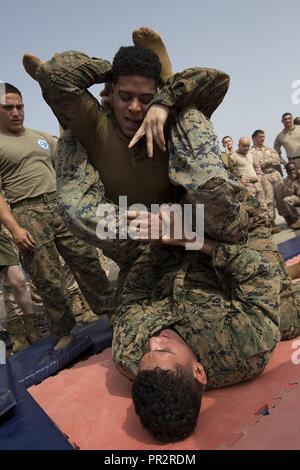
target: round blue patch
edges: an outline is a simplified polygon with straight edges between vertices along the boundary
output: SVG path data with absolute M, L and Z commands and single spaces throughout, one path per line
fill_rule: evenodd
M 37 140 L 39 141 L 37 142 L 39 146 L 45 149 L 48 149 L 49 147 L 49 145 L 47 141 L 43 139 L 39 139 L 41 140 Z

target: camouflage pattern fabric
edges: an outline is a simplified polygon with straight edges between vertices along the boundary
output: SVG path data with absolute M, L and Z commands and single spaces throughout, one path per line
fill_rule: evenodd
M 276 205 L 279 213 L 280 214 L 284 215 L 286 209 L 282 207 L 284 203 L 282 199 L 282 187 L 283 179 L 278 171 L 274 170 L 273 172 L 267 173 L 262 176 L 261 182 L 263 187 L 265 200 L 270 219 L 275 221 L 275 211 L 274 200 L 276 201 Z
M 240 243 L 246 243 L 248 234 L 248 218 L 238 201 L 239 197 L 244 191 L 242 185 L 229 179 L 228 174 L 223 165 L 220 153 L 218 141 L 211 122 L 206 118 L 204 114 L 194 107 L 185 110 L 173 117 L 170 123 L 169 150 L 169 177 L 171 182 L 178 187 L 184 188 L 185 192 L 181 199 L 181 203 L 188 204 L 204 204 L 205 216 L 204 221 L 206 234 L 212 239 Z
M 284 204 L 282 200 L 282 187 L 283 179 L 280 173 L 275 169 L 280 163 L 280 158 L 278 154 L 274 149 L 264 146 L 260 149 L 253 146 L 250 151 L 250 153 L 253 157 L 253 161 L 260 166 L 263 174 L 261 180 L 264 192 L 265 200 L 270 219 L 271 220 L 275 220 L 275 215 L 274 198 L 276 203 L 279 214 L 284 215 L 285 211 Z
M 211 125 L 207 119 L 211 111 L 205 107 L 205 103 L 193 102 L 193 97 L 200 96 L 190 86 L 202 84 L 194 80 L 172 80 L 158 93 L 156 102 L 172 106 L 175 101 L 185 106 L 185 111 L 172 113 L 169 125 L 169 178 L 179 190 L 181 202 L 204 203 L 207 207 L 205 225 L 211 238 L 220 238 L 240 244 L 219 244 L 212 261 L 200 253 L 188 253 L 177 247 L 157 247 L 125 240 L 101 240 L 96 236 L 97 225 L 102 223 L 101 217 L 97 216 L 98 205 L 106 203 L 105 190 L 98 173 L 88 161 L 88 153 L 79 141 L 80 125 L 73 122 L 72 115 L 80 116 L 84 102 L 90 104 L 86 108 L 92 110 L 94 105 L 101 114 L 101 109 L 85 89 L 103 79 L 103 74 L 109 70 L 107 63 L 75 53 L 60 54 L 39 69 L 38 76 L 46 100 L 64 124 L 72 130 L 65 132 L 59 142 L 56 162 L 60 211 L 68 226 L 78 235 L 90 243 L 100 247 L 121 266 L 120 278 L 122 282 L 118 299 L 119 307 L 114 323 L 114 359 L 121 371 L 132 378 L 136 374 L 138 362 L 147 349 L 149 338 L 163 328 L 172 326 L 192 348 L 206 368 L 210 387 L 218 387 L 249 379 L 263 370 L 280 336 L 281 316 L 280 304 L 281 278 L 284 274 L 274 267 L 278 260 L 278 253 L 271 241 L 267 211 L 257 211 L 259 204 L 236 180 L 224 172 Z M 265 253 L 271 252 L 272 264 L 266 260 Z M 299 317 L 299 310 L 294 310 L 295 326 Z M 225 91 L 224 77 L 219 89 Z M 241 244 L 248 242 L 248 222 L 250 247 Z M 188 92 L 184 100 L 179 91 Z M 210 82 L 210 91 L 213 95 L 213 86 Z M 295 329 L 287 334 L 295 335 Z M 292 290 L 289 298 L 294 299 Z
M 207 256 L 200 253 L 187 253 L 180 248 L 170 247 L 158 248 L 149 246 L 132 267 L 123 286 L 122 299 L 114 323 L 113 357 L 120 371 L 132 379 L 136 375 L 138 362 L 148 349 L 149 338 L 157 333 L 163 328 L 171 327 L 182 336 L 204 366 L 207 374 L 209 387 L 218 387 L 230 385 L 253 377 L 262 371 L 270 358 L 276 343 L 280 339 L 290 339 L 300 334 L 300 283 L 293 284 L 286 270 L 283 260 L 270 236 L 267 212 L 261 208 L 258 199 L 245 192 L 242 204 L 249 217 L 249 246 L 228 245 L 220 244 L 215 251 L 212 262 Z
M 249 217 L 249 237 L 248 246 L 260 252 L 263 256 L 272 266 L 280 280 L 280 302 L 279 306 L 280 312 L 280 329 L 282 340 L 290 339 L 300 334 L 300 283 L 293 283 L 287 271 L 286 266 L 282 257 L 278 250 L 277 246 L 271 237 L 270 227 L 266 210 L 262 208 L 257 199 L 251 195 L 246 193 L 242 203 Z
M 205 203 L 211 212 L 210 220 L 205 220 L 207 233 L 212 237 L 230 242 L 245 243 L 247 239 L 247 218 L 236 201 L 236 195 L 243 190 L 238 184 L 231 184 L 222 165 L 217 139 L 208 118 L 225 96 L 230 78 L 222 72 L 212 69 L 194 68 L 175 75 L 164 82 L 153 102 L 174 106 L 169 121 L 168 141 L 169 157 L 169 179 L 176 189 L 176 200 L 184 193 L 187 197 L 180 202 Z M 71 130 L 64 133 L 58 144 L 56 168 L 57 173 L 60 210 L 67 225 L 74 233 L 104 250 L 117 247 L 119 243 L 99 244 L 96 234 L 96 228 L 102 222 L 96 214 L 99 204 L 110 202 L 104 196 L 110 189 L 104 187 L 98 174 L 88 161 L 99 138 L 97 129 L 108 117 L 97 101 L 87 90 L 89 86 L 109 79 L 109 63 L 100 59 L 90 59 L 84 54 L 72 51 L 56 55 L 37 70 L 37 78 L 41 86 L 45 99 L 63 124 Z M 116 132 L 113 137 L 120 140 L 123 154 L 128 155 L 127 140 Z M 85 149 L 81 144 L 85 145 L 89 150 L 89 158 Z M 112 208 L 112 217 L 117 207 Z M 169 200 L 163 200 L 167 203 L 174 202 Z
M 148 340 L 162 329 L 171 327 L 186 341 L 204 367 L 208 377 L 208 386 L 212 388 L 229 385 L 249 379 L 262 371 L 269 359 L 280 336 L 279 327 L 279 307 L 280 279 L 273 268 L 260 253 L 247 247 L 219 244 L 214 252 L 212 260 L 200 253 L 185 253 L 177 248 L 149 248 L 136 262 L 127 276 L 123 291 L 123 299 L 114 322 L 113 358 L 120 371 L 132 379 L 136 374 L 139 361 L 148 348 Z
M 32 279 L 42 299 L 49 324 L 49 329 L 54 333 L 60 336 L 67 334 L 75 324 L 75 320 L 70 311 L 70 301 L 66 286 L 66 277 L 59 258 L 59 253 L 72 270 L 76 280 L 81 290 L 93 311 L 99 315 L 106 313 L 110 313 L 112 308 L 110 284 L 99 262 L 96 250 L 75 237 L 66 229 L 58 212 L 56 202 L 32 205 L 28 202 L 27 206 L 13 208 L 13 214 L 20 225 L 31 232 L 37 244 L 33 251 L 21 253 L 22 263 Z

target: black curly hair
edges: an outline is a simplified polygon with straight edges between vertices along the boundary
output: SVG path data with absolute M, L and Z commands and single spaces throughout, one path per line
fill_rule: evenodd
M 129 46 L 127 47 L 121 47 L 114 57 L 111 72 L 113 83 L 116 83 L 119 77 L 122 76 L 138 75 L 154 79 L 157 87 L 159 83 L 161 71 L 161 64 L 157 55 L 150 49 L 140 46 Z
M 149 430 L 157 440 L 165 443 L 179 441 L 191 435 L 196 426 L 201 404 L 202 395 L 204 386 L 197 381 L 194 377 L 191 369 L 186 369 L 178 365 L 175 370 L 165 370 L 157 367 L 151 370 L 145 370 L 138 372 L 133 384 L 132 391 L 132 396 L 136 412 L 145 428 Z

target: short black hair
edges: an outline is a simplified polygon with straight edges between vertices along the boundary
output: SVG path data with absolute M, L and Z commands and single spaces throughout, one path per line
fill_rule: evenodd
M 157 440 L 164 443 L 179 441 L 186 438 L 191 435 L 196 426 L 201 404 L 202 395 L 204 387 L 195 379 L 191 371 L 177 365 L 176 370 L 165 370 L 157 367 L 151 370 L 144 370 L 139 372 L 134 381 L 132 391 L 132 396 L 136 412 L 140 419 L 144 427 L 148 429 Z
M 6 82 L 2 82 L 4 83 L 0 83 L 0 95 L 11 93 L 18 94 L 21 98 L 22 100 L 22 95 L 18 88 L 17 88 L 11 84 Z
M 157 87 L 160 81 L 161 64 L 157 55 L 150 49 L 140 46 L 129 46 L 127 47 L 121 47 L 114 57 L 111 72 L 112 76 L 112 80 L 115 84 L 120 76 L 138 75 L 154 79 Z
M 222 140 L 222 144 L 223 144 L 225 139 L 227 138 L 231 138 L 229 139 L 233 140 L 231 136 L 227 135 L 223 137 Z
M 300 116 L 299 116 L 295 117 L 295 118 L 293 122 L 295 125 L 299 125 L 300 123 Z
M 252 139 L 253 138 L 257 137 L 258 134 L 265 134 L 264 130 L 258 129 L 254 131 L 252 135 Z
M 288 112 L 287 112 L 282 115 L 282 119 L 287 116 L 291 116 L 292 118 L 292 113 Z
M 296 164 L 292 162 L 288 162 L 285 166 L 285 168 L 287 172 L 291 170 L 290 169 L 291 165 L 294 165 L 296 170 L 297 170 L 297 168 Z

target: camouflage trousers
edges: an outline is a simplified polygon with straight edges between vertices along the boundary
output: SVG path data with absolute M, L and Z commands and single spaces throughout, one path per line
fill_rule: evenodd
M 274 170 L 273 172 L 267 173 L 262 176 L 262 183 L 267 210 L 271 221 L 275 221 L 275 211 L 274 202 L 276 202 L 277 209 L 280 215 L 284 210 L 283 206 L 282 193 L 283 178 L 278 171 Z
M 242 204 L 249 217 L 249 235 L 248 246 L 262 254 L 265 259 L 270 263 L 275 271 L 275 274 L 279 276 L 280 282 L 279 325 L 282 340 L 291 339 L 300 334 L 300 283 L 293 283 L 291 278 L 287 271 L 285 263 L 276 245 L 271 236 L 267 213 L 260 205 L 258 200 L 249 194 L 246 194 Z
M 245 185 L 250 195 L 254 196 L 255 197 L 259 200 L 261 206 L 265 209 L 267 209 L 264 191 L 263 188 L 262 183 L 258 181 L 256 182 L 247 181 L 246 183 L 245 181 Z
M 287 271 L 285 263 L 275 244 L 271 238 L 250 238 L 249 243 L 250 247 L 260 252 L 263 256 L 273 267 L 279 276 L 281 281 L 280 292 L 280 300 L 279 313 L 280 321 L 279 325 L 282 340 L 288 340 L 300 335 L 300 282 L 293 283 L 291 278 Z
M 111 312 L 111 293 L 110 284 L 99 262 L 98 256 L 95 248 L 91 247 L 72 235 L 66 228 L 58 212 L 56 202 L 52 202 L 37 204 L 30 204 L 28 200 L 20 207 L 13 208 L 13 214 L 20 225 L 31 233 L 36 242 L 36 246 L 33 251 L 21 253 L 22 264 L 35 285 L 44 305 L 50 331 L 60 336 L 67 334 L 75 324 L 75 320 L 70 311 L 70 301 L 67 289 L 67 280 L 60 261 L 60 255 L 71 269 L 78 284 L 92 311 L 98 315 Z

